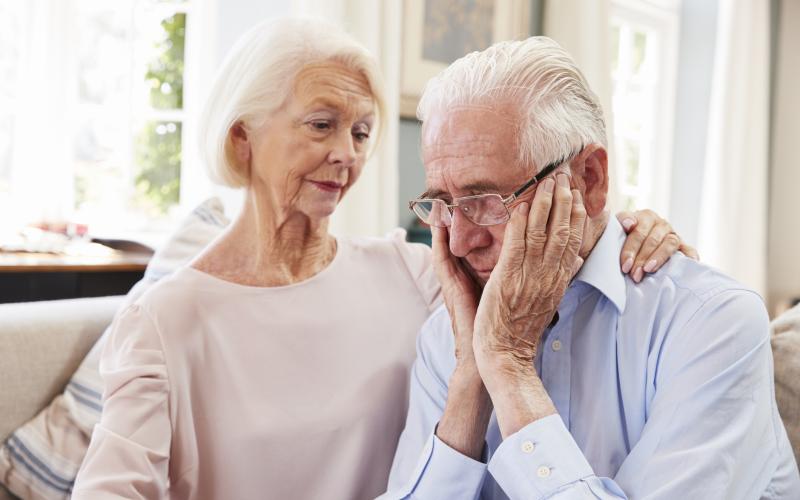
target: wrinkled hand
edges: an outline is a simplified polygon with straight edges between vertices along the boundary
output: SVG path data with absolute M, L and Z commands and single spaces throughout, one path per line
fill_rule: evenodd
M 514 208 L 505 231 L 503 246 L 499 261 L 485 287 L 475 316 L 473 347 L 479 371 L 488 387 L 487 375 L 498 370 L 510 370 L 523 374 L 534 368 L 532 363 L 542 334 L 552 319 L 569 283 L 583 262 L 579 256 L 586 219 L 586 213 L 579 190 L 570 190 L 568 175 L 558 173 L 556 182 L 552 179 L 546 179 L 537 190 L 530 211 L 526 202 Z
M 673 254 L 678 251 L 695 260 L 700 260 L 696 249 L 685 243 L 673 229 L 669 222 L 653 211 L 646 209 L 632 213 L 628 212 L 621 212 L 616 216 L 628 234 L 620 256 L 620 264 L 623 273 L 629 274 L 636 283 L 641 282 L 645 273 L 653 273 L 666 263 Z
M 442 288 L 443 298 L 449 313 L 454 334 L 455 355 L 458 366 L 474 366 L 474 359 L 472 346 L 473 338 L 473 327 L 481 291 L 474 280 L 468 273 L 458 258 L 450 253 L 448 243 L 448 230 L 444 228 L 431 227 L 432 235 L 433 261 L 435 271 Z

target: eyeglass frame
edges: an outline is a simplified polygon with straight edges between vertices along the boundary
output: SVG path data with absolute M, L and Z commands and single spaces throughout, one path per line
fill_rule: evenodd
M 453 217 L 454 209 L 459 206 L 458 201 L 462 200 L 488 196 L 496 196 L 500 197 L 506 209 L 508 218 L 510 218 L 509 207 L 521 195 L 529 188 L 539 183 L 546 177 L 556 170 L 562 164 L 577 155 L 583 148 L 583 146 L 573 154 L 549 164 L 543 168 L 531 179 L 518 189 L 511 194 L 505 197 L 497 193 L 488 193 L 455 198 L 451 205 L 438 198 L 423 198 L 410 200 L 408 203 L 409 208 L 423 223 L 428 224 L 415 212 L 413 207 L 420 202 L 440 202 L 444 204 L 450 214 L 451 221 Z M 491 224 L 480 224 L 469 219 L 473 223 L 477 225 L 486 227 L 504 223 L 500 222 Z

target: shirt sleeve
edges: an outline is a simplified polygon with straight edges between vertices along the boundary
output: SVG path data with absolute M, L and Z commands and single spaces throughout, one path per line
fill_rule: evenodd
M 417 341 L 417 358 L 412 368 L 410 386 L 410 403 L 405 428 L 401 435 L 389 479 L 388 491 L 380 499 L 477 499 L 486 474 L 486 464 L 472 459 L 452 449 L 435 436 L 435 428 L 443 413 L 447 395 L 446 374 L 448 369 L 446 360 L 452 357 L 452 335 L 446 310 L 441 306 L 423 326 Z
M 729 291 L 707 300 L 683 326 L 668 334 L 659 356 L 656 379 L 656 390 L 643 431 L 613 479 L 597 477 L 558 415 L 531 423 L 504 441 L 490 461 L 489 471 L 510 498 L 548 498 L 561 499 L 584 498 L 697 498 L 725 500 L 759 498 L 766 490 L 778 466 L 780 422 L 775 409 L 767 315 L 759 297 L 747 291 Z
M 432 255 L 430 247 L 420 243 L 411 243 L 406 241 L 406 232 L 402 229 L 397 229 L 388 235 L 393 242 L 412 279 L 416 285 L 431 314 L 444 302 L 441 295 L 441 287 L 436 276 L 432 261 Z
M 157 499 L 166 497 L 171 433 L 168 398 L 169 390 L 167 373 L 161 342 L 152 319 L 141 306 L 134 304 L 121 313 L 114 323 L 100 361 L 100 373 L 104 383 L 103 408 L 101 419 L 94 429 L 88 450 L 78 474 L 73 492 L 73 499 Z

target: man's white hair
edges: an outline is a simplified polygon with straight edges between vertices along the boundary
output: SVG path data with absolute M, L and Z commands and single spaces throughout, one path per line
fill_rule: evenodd
M 261 22 L 242 35 L 230 51 L 218 73 L 202 114 L 199 126 L 200 155 L 212 180 L 231 187 L 246 187 L 249 183 L 249 172 L 241 165 L 237 165 L 230 138 L 231 127 L 241 121 L 248 127 L 258 127 L 286 102 L 292 91 L 296 76 L 304 66 L 324 62 L 336 62 L 364 76 L 369 84 L 376 108 L 376 130 L 373 134 L 372 149 L 385 127 L 386 108 L 382 77 L 377 63 L 369 51 L 349 35 L 334 25 L 324 21 L 307 18 L 285 18 Z
M 417 110 L 417 116 L 423 122 L 434 113 L 446 112 L 452 106 L 510 103 L 520 112 L 520 161 L 523 166 L 535 166 L 538 170 L 551 162 L 569 158 L 581 147 L 593 143 L 608 146 L 602 109 L 596 95 L 590 90 L 587 82 L 571 57 L 563 48 L 550 38 L 538 36 L 519 41 L 506 41 L 497 43 L 482 51 L 471 53 L 457 60 L 427 83 Z

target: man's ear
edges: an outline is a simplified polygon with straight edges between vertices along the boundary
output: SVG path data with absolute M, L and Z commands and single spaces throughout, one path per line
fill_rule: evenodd
M 579 187 L 583 195 L 585 208 L 589 217 L 595 217 L 603 211 L 606 205 L 609 185 L 607 152 L 603 146 L 596 144 L 590 144 L 584 148 L 578 156 L 573 160 L 572 165 L 573 174 L 578 174 L 578 182 L 584 185 Z
M 234 158 L 236 162 L 235 168 L 242 173 L 247 174 L 249 171 L 251 156 L 251 144 L 249 138 L 248 131 L 243 122 L 237 121 L 230 129 L 229 133 L 231 149 Z

